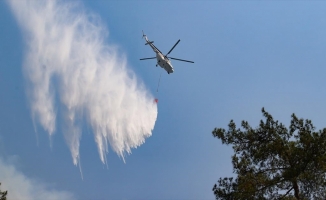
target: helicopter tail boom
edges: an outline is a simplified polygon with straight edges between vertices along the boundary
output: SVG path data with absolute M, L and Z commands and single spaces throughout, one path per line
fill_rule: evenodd
M 154 41 L 148 41 L 144 44 L 146 45 L 154 43 Z

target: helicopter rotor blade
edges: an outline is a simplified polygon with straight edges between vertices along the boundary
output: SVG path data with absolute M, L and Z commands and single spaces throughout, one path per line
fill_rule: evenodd
M 185 62 L 194 63 L 193 61 L 185 60 L 171 57 L 167 57 L 170 59 L 181 61 Z
M 171 49 L 165 56 L 166 56 L 172 52 L 172 51 L 180 41 L 180 38 Z
M 157 58 L 155 57 L 151 57 L 147 58 L 141 58 L 140 60 L 155 59 Z

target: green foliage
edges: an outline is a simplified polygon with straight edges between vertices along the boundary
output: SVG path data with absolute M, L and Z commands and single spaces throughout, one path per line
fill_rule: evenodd
M 6 195 L 7 197 L 8 192 L 6 191 L 2 192 L 0 189 L 0 200 L 7 200 Z M 0 184 L 1 186 L 1 182 Z
M 237 176 L 236 178 L 220 178 L 217 184 L 214 185 L 213 190 L 217 200 L 222 199 L 230 200 L 237 199 L 284 199 L 288 200 L 293 199 L 326 199 L 326 128 L 315 133 L 315 128 L 310 120 L 299 119 L 292 113 L 291 125 L 288 130 L 282 123 L 275 121 L 271 115 L 262 108 L 262 111 L 265 121 L 261 120 L 259 126 L 254 129 L 246 121 L 242 121 L 241 125 L 242 129 L 237 128 L 233 120 L 230 121 L 228 131 L 221 128 L 215 128 L 212 133 L 214 137 L 220 138 L 223 144 L 232 145 L 234 150 L 232 161 L 234 172 Z

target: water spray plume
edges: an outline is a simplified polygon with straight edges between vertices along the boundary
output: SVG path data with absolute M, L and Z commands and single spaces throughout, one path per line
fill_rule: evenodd
M 116 153 L 124 159 L 124 155 L 144 143 L 146 138 L 151 136 L 157 116 L 157 106 L 153 101 L 153 97 L 127 66 L 126 58 L 120 55 L 116 48 L 112 45 L 105 44 L 108 32 L 96 15 L 87 12 L 76 1 L 68 2 L 52 0 L 47 1 L 13 0 L 8 2 L 19 24 L 23 31 L 23 35 L 27 45 L 23 70 L 28 83 L 27 90 L 33 119 L 41 125 L 51 136 L 56 131 L 57 117 L 56 109 L 60 109 L 64 122 L 63 128 L 65 139 L 70 149 L 74 164 L 78 164 L 80 158 L 79 151 L 82 132 L 81 123 L 86 120 L 92 129 L 102 163 L 106 163 L 106 155 L 110 146 Z

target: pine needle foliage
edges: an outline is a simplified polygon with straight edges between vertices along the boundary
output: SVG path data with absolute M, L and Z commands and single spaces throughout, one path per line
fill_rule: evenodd
M 6 197 L 8 193 L 7 191 L 1 191 L 0 189 L 0 200 L 7 200 L 7 197 Z M 1 182 L 0 184 L 1 186 Z
M 235 123 L 231 120 L 227 131 L 222 128 L 216 128 L 212 131 L 213 136 L 221 140 L 223 144 L 229 145 L 233 145 L 234 154 L 232 157 L 233 171 L 236 176 L 232 177 L 220 178 L 213 188 L 213 191 L 217 200 L 231 200 L 254 199 L 261 200 L 270 199 L 299 200 L 314 199 L 326 199 L 326 128 L 317 131 L 310 120 L 298 119 L 295 114 L 292 114 L 289 128 L 274 120 L 272 116 L 262 108 L 262 113 L 265 119 L 260 121 L 258 128 L 252 128 L 247 121 L 242 121 L 241 128 L 237 128 Z

